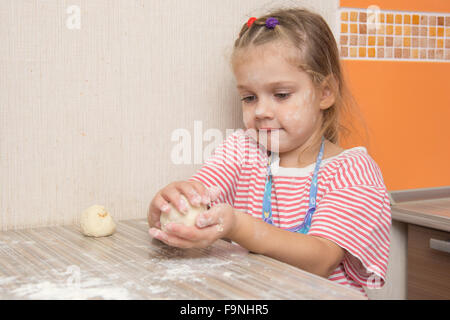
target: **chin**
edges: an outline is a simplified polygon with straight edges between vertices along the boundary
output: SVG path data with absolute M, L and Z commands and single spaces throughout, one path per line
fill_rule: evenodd
M 284 146 L 276 144 L 271 144 L 270 142 L 266 145 L 267 144 L 263 144 L 266 148 L 268 150 L 272 152 L 278 153 L 282 153 L 288 151 L 288 149 Z

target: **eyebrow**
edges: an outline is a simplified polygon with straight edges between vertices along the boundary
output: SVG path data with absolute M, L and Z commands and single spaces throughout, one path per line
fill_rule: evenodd
M 275 82 L 269 83 L 264 86 L 268 87 L 272 87 L 284 85 L 295 86 L 296 84 L 296 82 L 290 81 L 279 81 Z M 238 87 L 236 88 L 240 89 L 244 89 L 248 88 L 244 85 L 241 84 L 236 86 Z

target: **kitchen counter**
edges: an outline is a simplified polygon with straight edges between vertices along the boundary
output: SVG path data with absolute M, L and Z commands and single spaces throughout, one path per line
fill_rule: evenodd
M 450 299 L 450 275 L 448 271 L 450 266 L 450 187 L 439 187 L 441 188 L 419 189 L 390 192 L 392 219 L 406 223 L 407 230 L 406 239 L 407 250 L 406 254 L 407 294 L 407 299 L 441 299 L 446 300 Z
M 413 224 L 443 231 L 450 232 L 450 187 L 441 187 L 439 188 L 420 189 L 392 192 L 390 193 L 392 208 L 392 219 L 410 224 Z
M 343 287 L 328 280 L 265 256 L 251 253 L 237 245 L 221 240 L 204 249 L 180 249 L 168 246 L 149 236 L 147 223 L 145 219 L 118 221 L 116 233 L 109 237 L 97 238 L 86 237 L 81 234 L 78 226 L 49 227 L 0 232 L 0 299 L 216 299 L 366 299 L 363 295 L 353 289 Z

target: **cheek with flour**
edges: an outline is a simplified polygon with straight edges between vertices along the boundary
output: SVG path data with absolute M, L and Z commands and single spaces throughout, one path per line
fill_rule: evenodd
M 251 128 L 253 120 L 252 121 L 253 117 L 251 110 L 244 110 L 243 113 L 243 121 L 246 128 Z
M 283 117 L 283 119 L 287 127 L 294 129 L 297 133 L 301 134 L 303 131 L 316 122 L 317 118 L 313 111 L 314 111 L 313 105 L 314 97 L 314 91 L 310 89 L 306 89 L 302 94 L 300 94 L 292 110 L 288 110 Z

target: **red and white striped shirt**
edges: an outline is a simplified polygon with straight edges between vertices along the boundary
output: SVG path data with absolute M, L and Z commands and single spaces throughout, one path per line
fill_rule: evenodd
M 364 147 L 355 147 L 344 151 L 336 156 L 322 160 L 318 175 L 318 184 L 316 210 L 312 217 L 311 227 L 308 234 L 331 240 L 345 250 L 345 257 L 328 279 L 335 282 L 358 290 L 365 294 L 363 286 L 384 285 L 387 268 L 390 243 L 391 212 L 389 199 L 380 169 Z M 200 182 L 206 187 L 218 186 L 222 194 L 211 205 L 225 202 L 237 209 L 262 220 L 262 206 L 267 169 L 268 157 L 263 148 L 246 131 L 238 130 L 232 134 L 214 150 L 213 154 L 205 163 L 189 180 Z M 308 208 L 310 187 L 315 163 L 303 168 L 280 168 L 278 154 L 274 152 L 274 160 L 271 167 L 273 177 L 271 201 L 274 226 L 284 229 L 292 228 L 302 223 Z

